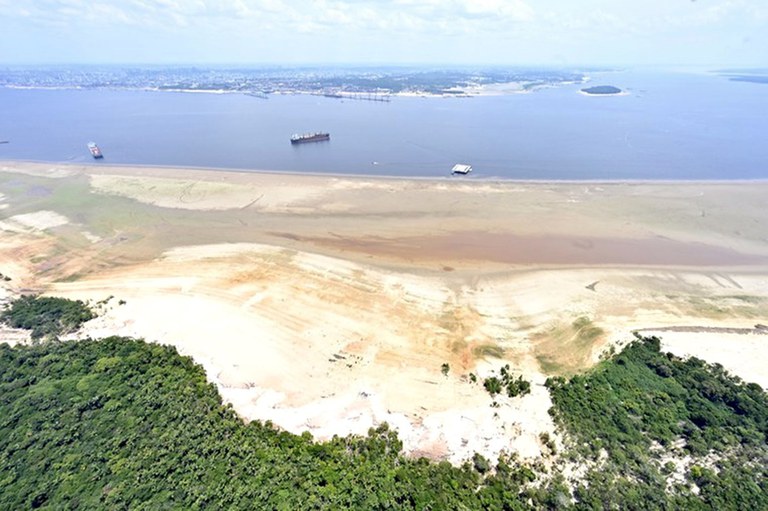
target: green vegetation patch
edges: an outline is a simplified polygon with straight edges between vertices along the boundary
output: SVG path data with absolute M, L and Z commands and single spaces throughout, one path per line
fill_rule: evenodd
M 618 94 L 623 91 L 619 88 L 614 86 L 606 85 L 600 85 L 581 89 L 585 93 L 593 95 L 607 95 Z
M 569 324 L 558 323 L 553 326 L 549 330 L 533 335 L 535 356 L 543 371 L 548 374 L 572 374 L 591 365 L 591 356 L 594 346 L 600 341 L 604 334 L 603 330 L 587 317 L 582 316 L 577 318 Z
M 525 395 L 530 393 L 530 382 L 523 379 L 521 375 L 516 378 L 511 374 L 509 363 L 500 368 L 499 376 L 493 375 L 484 379 L 483 384 L 484 387 L 492 397 L 506 390 L 507 397 L 513 397 Z
M 668 294 L 664 296 L 668 301 L 671 308 L 678 311 L 682 310 L 683 314 L 711 319 L 730 319 L 735 318 L 756 319 L 764 317 L 768 314 L 768 299 L 760 296 L 747 295 L 708 296 Z
M 560 376 L 547 380 L 554 404 L 551 413 L 560 427 L 567 433 L 571 457 L 595 463 L 584 482 L 577 487 L 575 496 L 586 508 L 605 507 L 606 501 L 623 508 L 670 509 L 763 509 L 768 507 L 768 396 L 758 385 L 745 383 L 729 374 L 719 365 L 709 365 L 695 358 L 685 360 L 660 352 L 658 338 L 638 339 L 612 359 L 603 362 L 587 374 L 566 380 Z M 692 457 L 683 474 L 685 482 L 669 484 L 670 458 L 682 459 Z
M 472 353 L 475 358 L 503 358 L 505 351 L 501 346 L 494 344 L 487 343 L 478 345 L 472 348 Z
M 30 330 L 32 339 L 37 340 L 45 338 L 53 338 L 76 331 L 83 323 L 97 317 L 87 304 L 79 300 L 72 300 L 56 297 L 43 297 L 35 295 L 24 295 L 10 303 L 0 315 L 0 320 L 12 327 Z

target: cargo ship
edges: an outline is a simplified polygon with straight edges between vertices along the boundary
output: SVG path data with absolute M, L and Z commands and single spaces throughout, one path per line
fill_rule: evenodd
M 297 144 L 310 142 L 314 142 L 327 141 L 331 139 L 329 133 L 323 133 L 319 132 L 317 133 L 304 134 L 300 135 L 296 134 L 292 136 L 290 140 L 292 144 Z
M 103 158 L 103 155 L 101 151 L 97 145 L 93 142 L 89 142 L 87 145 L 90 153 L 93 157 L 94 159 L 98 159 Z

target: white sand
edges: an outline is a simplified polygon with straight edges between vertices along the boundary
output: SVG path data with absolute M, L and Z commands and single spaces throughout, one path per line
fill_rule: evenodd
M 682 357 L 694 356 L 710 363 L 720 363 L 726 370 L 748 382 L 753 382 L 761 385 L 764 389 L 768 389 L 768 370 L 766 370 L 766 353 L 768 349 L 768 332 L 762 335 L 756 334 L 711 333 L 701 332 L 692 333 L 684 332 L 656 332 L 651 331 L 643 333 L 659 336 L 662 341 L 661 349 Z
M 70 221 L 64 216 L 52 211 L 37 211 L 37 212 L 15 215 L 10 217 L 5 220 L 0 221 L 0 229 L 5 231 L 22 232 L 36 230 L 42 231 L 67 224 Z

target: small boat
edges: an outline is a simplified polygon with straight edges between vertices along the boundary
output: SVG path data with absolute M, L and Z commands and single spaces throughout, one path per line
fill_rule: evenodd
M 98 159 L 103 158 L 103 155 L 99 147 L 93 142 L 88 142 L 87 146 L 91 155 L 92 155 L 94 159 Z
M 457 164 L 453 166 L 452 170 L 452 174 L 460 174 L 465 175 L 471 172 L 472 171 L 472 167 L 471 165 L 463 164 Z
M 296 134 L 291 137 L 291 143 L 294 144 L 313 142 L 326 141 L 330 139 L 329 133 L 316 132 L 318 133 L 314 133 L 302 134 L 303 135 Z

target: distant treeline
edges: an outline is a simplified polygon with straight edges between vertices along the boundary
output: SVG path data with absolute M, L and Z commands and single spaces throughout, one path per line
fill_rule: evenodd
M 593 95 L 605 95 L 618 94 L 623 91 L 619 88 L 614 86 L 606 85 L 601 85 L 599 86 L 595 86 L 582 89 L 582 92 Z
M 697 359 L 685 361 L 659 352 L 658 338 L 639 339 L 586 374 L 569 379 L 553 378 L 547 382 L 555 404 L 551 411 L 565 438 L 565 451 L 549 464 L 526 465 L 508 456 L 492 463 L 478 455 L 462 467 L 403 456 L 398 436 L 384 425 L 361 437 L 339 437 L 327 442 L 315 442 L 308 433 L 298 436 L 257 421 L 246 424 L 223 401 L 201 367 L 171 347 L 112 336 L 106 339 L 0 348 L 0 509 L 415 509 L 448 510 L 471 509 L 764 509 L 768 506 L 768 446 L 768 398 L 761 388 L 729 376 L 720 366 L 710 366 Z M 571 483 L 562 476 L 560 467 L 569 462 L 586 465 L 582 482 Z

